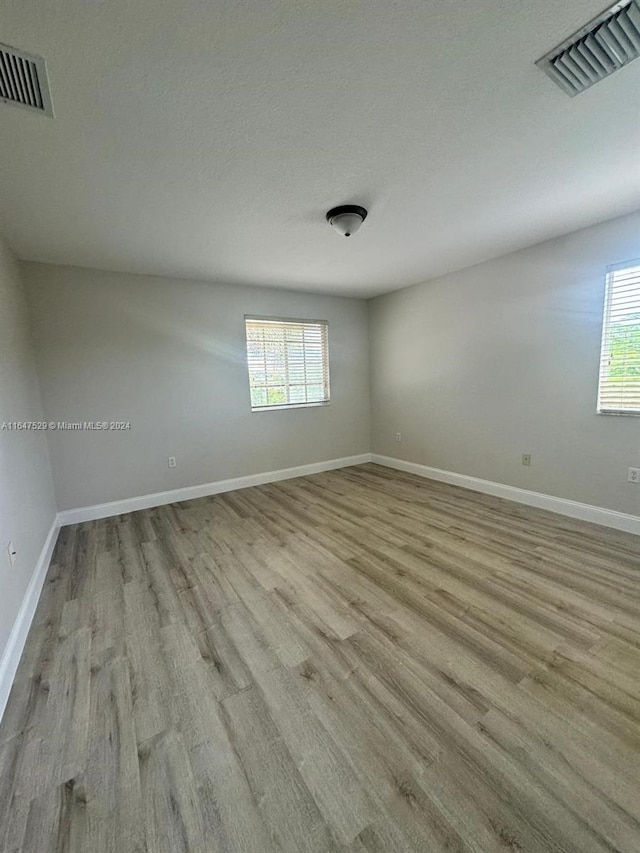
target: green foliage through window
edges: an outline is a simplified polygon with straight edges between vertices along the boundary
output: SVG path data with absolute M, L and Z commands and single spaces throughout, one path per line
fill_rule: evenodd
M 629 264 L 619 265 L 610 268 L 607 275 L 599 383 L 598 411 L 602 413 L 640 414 L 640 260 Z

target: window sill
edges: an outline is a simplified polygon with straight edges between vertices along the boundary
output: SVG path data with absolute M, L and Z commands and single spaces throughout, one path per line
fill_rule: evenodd
M 606 410 L 602 411 L 596 411 L 597 415 L 605 416 L 622 417 L 640 417 L 640 411 L 635 412 L 627 411 L 623 411 Z
M 265 406 L 255 407 L 251 407 L 251 412 L 254 413 L 263 412 L 284 411 L 292 409 L 309 408 L 323 407 L 330 405 L 330 401 L 323 401 L 319 402 L 302 403 L 292 404 L 288 404 Z

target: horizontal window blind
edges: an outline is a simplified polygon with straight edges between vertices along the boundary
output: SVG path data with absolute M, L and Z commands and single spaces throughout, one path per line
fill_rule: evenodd
M 616 414 L 640 414 L 640 259 L 635 261 L 609 267 L 607 272 L 598 400 L 598 412 Z
M 247 356 L 252 410 L 310 405 L 314 405 L 329 402 L 328 324 L 324 321 L 309 321 L 246 317 Z

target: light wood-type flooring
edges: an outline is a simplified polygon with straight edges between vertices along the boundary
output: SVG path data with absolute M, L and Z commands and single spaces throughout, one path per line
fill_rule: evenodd
M 436 853 L 440 851 L 639 852 L 640 848 L 640 538 L 369 464 L 63 528 L 0 732 L 0 850 L 25 853 L 326 853 Z

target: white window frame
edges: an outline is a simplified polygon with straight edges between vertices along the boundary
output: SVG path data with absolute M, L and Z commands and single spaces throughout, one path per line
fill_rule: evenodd
M 640 374 L 637 381 L 620 379 L 619 399 L 615 399 L 615 388 L 610 373 L 612 366 L 631 367 L 640 369 L 640 359 L 635 352 L 635 340 L 630 356 L 624 355 L 614 362 L 613 349 L 613 336 L 623 323 L 625 314 L 631 315 L 626 322 L 633 323 L 634 319 L 633 315 L 638 314 L 638 325 L 640 325 L 640 258 L 607 266 L 605 289 L 598 389 L 597 414 L 640 417 Z M 623 279 L 620 274 L 637 268 L 637 272 Z
M 330 397 L 328 325 L 327 320 L 319 320 L 249 315 L 244 315 L 247 358 L 247 369 L 249 384 L 249 399 L 252 412 L 274 411 L 325 406 L 330 404 Z M 317 365 L 318 343 L 310 341 L 307 348 L 303 337 L 303 356 L 302 379 L 293 380 L 289 378 L 292 362 L 289 347 L 285 339 L 284 368 L 285 374 L 282 383 L 268 383 L 267 355 L 263 353 L 263 370 L 259 372 L 265 375 L 265 384 L 256 384 L 254 380 L 258 370 L 259 360 L 251 355 L 249 335 L 250 324 L 267 328 L 271 325 L 276 328 L 308 326 L 315 335 L 320 334 L 320 357 L 322 362 L 320 379 L 311 380 L 307 378 L 306 354 L 314 355 Z M 255 404 L 251 390 L 263 387 L 267 392 L 268 401 L 268 388 L 284 388 L 286 401 L 281 403 L 267 402 L 263 404 Z M 293 388 L 303 389 L 307 398 L 309 387 L 322 386 L 322 391 L 319 399 L 289 399 Z M 298 378 L 300 375 L 300 365 L 298 364 Z

